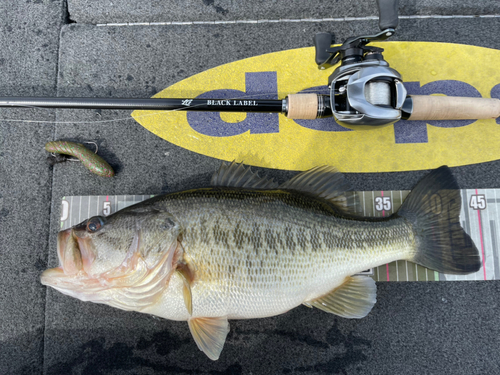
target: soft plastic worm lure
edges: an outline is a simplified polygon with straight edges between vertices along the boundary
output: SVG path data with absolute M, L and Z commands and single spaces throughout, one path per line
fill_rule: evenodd
M 45 144 L 45 150 L 52 153 L 70 155 L 78 158 L 87 169 L 100 176 L 107 177 L 114 177 L 114 171 L 108 163 L 95 153 L 88 149 L 83 145 L 78 143 L 66 141 L 52 141 Z

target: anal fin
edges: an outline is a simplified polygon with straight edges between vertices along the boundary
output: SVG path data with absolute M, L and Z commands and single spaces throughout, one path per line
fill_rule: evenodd
M 372 278 L 364 276 L 354 276 L 346 278 L 345 282 L 331 292 L 315 300 L 303 302 L 308 306 L 313 306 L 326 312 L 347 318 L 363 318 L 370 312 L 376 302 L 376 286 L 375 282 Z
M 199 317 L 201 318 L 192 318 L 188 320 L 189 327 L 192 335 L 199 349 L 205 353 L 211 360 L 217 360 L 219 357 L 225 343 L 226 337 L 229 332 L 229 323 L 226 317 L 219 317 L 205 318 Z

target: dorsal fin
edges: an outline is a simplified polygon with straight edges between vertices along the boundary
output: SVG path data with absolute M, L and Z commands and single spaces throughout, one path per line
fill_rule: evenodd
M 350 186 L 341 173 L 333 167 L 329 166 L 321 166 L 303 172 L 297 175 L 288 181 L 279 186 L 279 189 L 295 190 L 312 194 L 327 200 L 344 212 L 357 213 L 360 211 L 359 199 L 356 193 L 350 192 Z
M 274 189 L 278 187 L 278 184 L 273 179 L 269 179 L 266 177 L 260 177 L 258 174 L 251 171 L 250 167 L 240 163 L 233 162 L 229 165 L 223 162 L 217 173 L 216 171 L 212 177 L 211 184 L 213 186 L 234 187 L 256 189 Z

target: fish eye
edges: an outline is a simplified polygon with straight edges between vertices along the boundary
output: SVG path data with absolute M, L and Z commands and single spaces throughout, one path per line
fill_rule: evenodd
M 93 233 L 97 232 L 98 231 L 104 226 L 104 222 L 103 218 L 99 216 L 96 216 L 89 219 L 88 219 L 86 228 L 88 232 Z

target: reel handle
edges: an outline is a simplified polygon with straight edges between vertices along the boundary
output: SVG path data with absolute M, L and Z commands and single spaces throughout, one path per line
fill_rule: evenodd
M 413 108 L 408 120 L 457 120 L 480 119 L 494 119 L 500 117 L 500 99 L 479 98 L 440 96 L 411 95 Z
M 331 52 L 328 51 L 334 42 L 334 38 L 331 33 L 321 32 L 323 33 L 318 33 L 314 35 L 313 41 L 315 48 L 315 59 L 317 66 L 321 66 L 329 61 L 332 57 Z
M 394 29 L 398 26 L 399 20 L 398 16 L 399 0 L 377 0 L 377 3 L 379 11 L 379 24 L 380 30 L 384 30 L 389 28 Z

